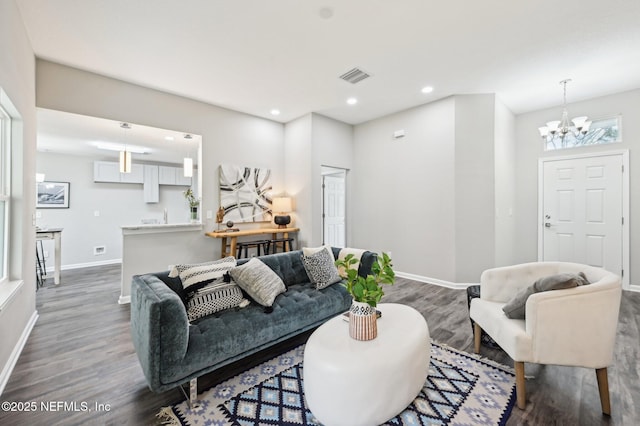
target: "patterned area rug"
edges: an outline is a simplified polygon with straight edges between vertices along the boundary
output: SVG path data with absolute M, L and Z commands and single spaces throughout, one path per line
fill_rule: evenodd
M 199 395 L 201 405 L 192 411 L 186 402 L 170 407 L 164 407 L 158 415 L 166 424 L 223 426 L 232 425 L 244 426 L 253 425 L 319 425 L 305 403 L 303 389 L 303 345 L 247 371 Z M 515 401 L 515 381 L 513 373 L 502 365 L 432 342 L 429 374 L 424 387 L 410 406 L 385 424 L 390 425 L 505 425 Z

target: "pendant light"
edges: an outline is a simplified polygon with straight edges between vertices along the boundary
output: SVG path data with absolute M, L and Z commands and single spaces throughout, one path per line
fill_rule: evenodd
M 183 158 L 183 169 L 184 177 L 193 177 L 193 160 L 194 159 L 189 156 Z M 187 150 L 188 154 L 186 155 L 189 155 L 190 151 L 190 142 L 192 138 L 193 137 L 189 134 L 185 134 L 183 139 L 187 140 Z
M 120 167 L 120 173 L 131 173 L 132 166 L 131 165 L 131 152 L 127 150 L 126 139 L 126 130 L 131 129 L 131 124 L 123 122 L 119 125 L 124 131 L 124 150 L 120 151 L 119 165 Z

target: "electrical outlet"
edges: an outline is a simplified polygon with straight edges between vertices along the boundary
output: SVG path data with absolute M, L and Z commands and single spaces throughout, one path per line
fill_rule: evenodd
M 100 255 L 102 255 L 106 253 L 106 246 L 95 246 L 93 249 L 93 253 L 95 256 Z
M 35 216 L 36 219 L 40 219 L 42 216 L 42 212 L 38 211 L 36 211 Z
M 49 252 L 45 250 L 43 251 L 43 255 L 45 259 L 49 257 Z

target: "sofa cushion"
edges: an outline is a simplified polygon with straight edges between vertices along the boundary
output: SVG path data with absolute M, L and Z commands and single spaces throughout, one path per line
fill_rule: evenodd
M 229 273 L 235 282 L 254 300 L 261 305 L 270 307 L 278 295 L 286 291 L 286 288 L 281 278 L 270 268 L 257 258 L 253 258 L 240 266 L 231 269 Z
M 180 264 L 174 265 L 168 277 L 174 278 L 179 276 L 182 282 L 184 292 L 187 293 L 195 291 L 205 286 L 215 280 L 222 281 L 223 276 L 232 268 L 236 266 L 236 260 L 232 255 L 218 260 L 195 264 Z
M 187 352 L 182 360 L 166 367 L 165 381 L 181 380 L 195 370 L 204 369 L 217 363 L 225 363 L 230 359 L 244 358 L 247 352 L 253 352 L 318 326 L 336 315 L 349 309 L 352 299 L 343 286 L 333 285 L 318 291 L 311 282 L 301 284 L 291 285 L 286 292 L 277 297 L 273 304 L 273 312 L 266 314 L 262 305 L 252 304 L 242 309 L 231 309 L 215 313 L 199 320 L 189 327 L 189 344 Z
M 330 285 L 341 281 L 341 278 L 338 273 L 338 270 L 334 263 L 335 261 L 329 247 L 329 250 L 322 248 L 311 254 L 302 256 L 304 266 L 311 282 L 315 285 L 317 289 L 322 289 Z
M 535 293 L 554 290 L 566 289 L 589 284 L 583 271 L 578 274 L 566 273 L 543 277 L 534 282 L 531 286 L 524 288 L 519 291 L 504 305 L 502 309 L 507 317 L 513 319 L 525 319 L 526 303 L 529 296 Z
M 285 252 L 261 256 L 260 260 L 275 272 L 282 280 L 285 284 L 286 287 L 297 284 L 305 283 L 309 283 L 309 278 L 304 267 L 301 256 L 301 250 Z M 248 259 L 238 259 L 238 265 L 248 262 Z
M 216 280 L 212 283 L 192 293 L 187 301 L 187 315 L 190 322 L 214 313 L 227 309 L 239 306 L 243 299 L 242 290 L 234 283 L 221 283 Z

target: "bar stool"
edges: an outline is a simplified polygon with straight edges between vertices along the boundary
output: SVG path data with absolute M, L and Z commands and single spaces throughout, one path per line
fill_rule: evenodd
M 41 287 L 44 286 L 46 274 L 46 265 L 45 261 L 43 245 L 42 240 L 38 240 L 40 241 L 36 241 L 36 290 Z
M 282 242 L 282 246 L 283 252 L 287 251 L 286 247 L 288 242 L 289 248 L 288 252 L 289 251 L 293 251 L 293 244 L 292 246 L 293 239 L 292 237 L 289 237 L 285 238 L 281 238 L 271 239 L 269 242 L 269 247 L 270 253 L 277 253 L 278 244 Z M 271 246 L 273 246 L 273 251 L 270 250 Z
M 264 249 L 264 253 L 268 255 L 269 251 L 270 240 L 257 240 L 255 241 L 237 242 L 237 253 L 236 258 L 243 258 L 242 253 L 244 250 L 244 258 L 249 257 L 248 252 L 249 248 L 256 248 L 257 254 L 259 256 L 261 256 L 261 250 Z

